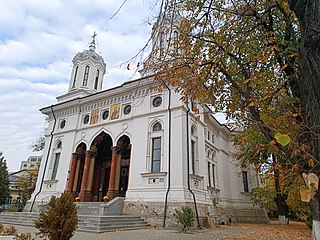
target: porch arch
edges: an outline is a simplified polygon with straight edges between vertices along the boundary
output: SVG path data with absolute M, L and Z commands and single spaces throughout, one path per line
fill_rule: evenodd
M 124 197 L 128 187 L 129 173 L 130 162 L 131 154 L 131 147 L 130 138 L 126 135 L 122 135 L 118 140 L 116 145 L 113 149 L 111 166 L 109 186 L 108 195 L 110 199 L 111 199 L 117 196 L 122 196 Z

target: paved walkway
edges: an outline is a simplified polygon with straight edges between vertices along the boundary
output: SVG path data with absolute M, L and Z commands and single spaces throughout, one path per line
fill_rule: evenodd
M 235 234 L 246 231 L 245 228 L 238 227 L 226 228 L 221 228 L 217 227 L 217 228 L 202 230 L 193 231 L 186 233 L 181 233 L 176 230 L 168 229 L 151 229 L 137 230 L 127 231 L 109 232 L 97 234 L 93 233 L 79 232 L 77 230 L 72 240 L 93 240 L 97 239 L 116 240 L 130 240 L 134 239 L 141 240 L 161 240 L 165 239 L 176 240 L 211 240 L 218 239 L 224 236 Z M 35 236 L 36 229 L 32 227 L 22 226 L 18 226 L 14 226 L 17 228 L 19 233 L 32 233 L 34 238 L 37 240 L 41 239 Z

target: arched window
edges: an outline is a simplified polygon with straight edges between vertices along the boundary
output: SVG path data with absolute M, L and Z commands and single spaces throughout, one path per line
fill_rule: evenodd
M 242 178 L 243 182 L 244 192 L 249 192 L 248 176 L 248 172 L 246 171 L 242 171 Z
M 210 149 L 208 150 L 207 161 L 207 170 L 208 182 L 208 186 L 215 188 L 217 187 L 216 176 L 216 163 L 215 161 L 216 151 Z
M 214 151 L 213 150 L 212 157 L 212 161 L 215 161 L 216 152 Z
M 211 155 L 211 151 L 210 148 L 207 152 L 207 156 L 210 160 Z
M 62 146 L 62 142 L 59 140 L 56 145 L 56 148 L 54 152 L 54 157 L 52 167 L 51 181 L 52 180 L 56 179 L 57 172 L 59 164 L 61 153 Z
M 85 68 L 84 76 L 83 81 L 83 86 L 87 86 L 88 80 L 90 66 L 89 68 L 88 64 Z
M 196 127 L 194 124 L 191 128 L 191 133 L 194 137 L 195 136 L 197 135 Z
M 73 81 L 73 83 L 72 87 L 75 87 L 77 75 L 78 74 L 78 70 L 79 66 L 77 66 L 75 70 Z
M 62 147 L 62 142 L 60 141 L 59 140 L 56 146 L 57 149 L 61 149 Z
M 198 142 L 197 131 L 197 127 L 194 125 L 192 125 L 191 128 L 191 150 L 190 154 L 191 156 L 191 160 L 192 174 L 198 174 L 199 172 L 199 164 L 198 147 Z
M 161 123 L 157 122 L 153 125 L 152 130 L 153 132 L 160 131 L 162 130 L 162 126 Z
M 98 85 L 99 73 L 99 69 L 97 69 L 96 73 L 95 84 L 94 89 L 97 90 Z
M 161 168 L 162 148 L 162 133 L 163 135 L 162 128 L 162 124 L 158 121 L 157 121 L 151 125 L 150 142 L 150 156 L 151 158 L 150 165 L 151 163 L 150 170 L 152 173 L 161 172 Z

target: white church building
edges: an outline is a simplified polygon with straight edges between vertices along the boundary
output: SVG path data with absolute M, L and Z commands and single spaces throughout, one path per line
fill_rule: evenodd
M 172 219 L 175 211 L 186 205 L 190 206 L 199 217 L 206 218 L 212 224 L 226 223 L 230 219 L 234 222 L 267 221 L 266 213 L 251 202 L 248 194 L 258 183 L 257 174 L 252 167 L 242 167 L 234 158 L 235 148 L 231 140 L 234 134 L 228 127 L 218 122 L 212 114 L 205 115 L 194 112 L 194 103 L 200 112 L 211 111 L 208 107 L 202 106 L 195 102 L 189 106 L 180 100 L 181 96 L 172 87 L 156 88 L 159 83 L 155 82 L 152 70 L 144 71 L 141 78 L 125 82 L 121 86 L 103 90 L 102 85 L 106 67 L 103 57 L 96 52 L 95 34 L 88 49 L 75 55 L 67 94 L 57 97 L 57 103 L 41 109 L 49 124 L 45 135 L 46 139 L 37 185 L 28 204 L 32 211 L 37 211 L 37 206 L 54 195 L 58 195 L 65 191 L 69 191 L 82 202 L 102 202 L 105 195 L 110 198 L 125 197 L 123 213 L 143 216 L 153 224 L 160 224 L 167 219 Z M 160 51 L 177 32 L 172 30 L 169 34 L 159 19 L 154 28 L 153 46 Z M 161 54 L 157 51 L 153 51 L 148 59 L 154 54 Z

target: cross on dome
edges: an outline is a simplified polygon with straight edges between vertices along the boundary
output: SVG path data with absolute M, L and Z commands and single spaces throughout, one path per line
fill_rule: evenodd
M 92 38 L 92 40 L 89 46 L 89 50 L 95 51 L 96 47 L 95 36 L 96 38 L 97 34 L 94 30 L 94 33 L 91 38 Z

